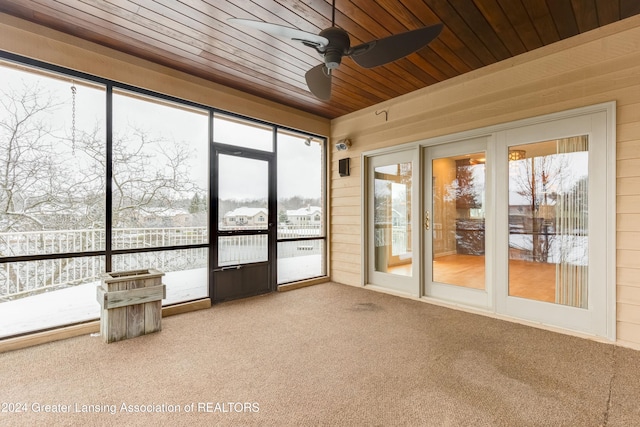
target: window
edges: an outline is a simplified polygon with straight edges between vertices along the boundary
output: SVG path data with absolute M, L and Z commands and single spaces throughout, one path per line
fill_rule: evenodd
M 105 87 L 82 79 L 31 70 L 9 62 L 0 62 L 0 167 L 3 171 L 0 180 L 0 337 L 22 333 L 31 330 L 88 320 L 98 315 L 94 286 L 104 271 L 104 256 L 84 256 L 89 253 L 94 254 L 105 250 Z
M 113 125 L 112 236 L 114 249 L 146 248 L 207 243 L 208 195 L 208 115 L 206 111 L 190 109 L 154 98 L 118 91 L 113 94 Z
M 323 141 L 300 134 L 281 131 L 277 133 L 278 161 L 278 284 L 326 275 L 325 262 L 326 249 L 324 239 L 325 235 L 324 222 L 324 146 Z M 309 218 L 314 218 L 313 223 Z
M 485 289 L 485 192 L 486 178 L 485 151 L 475 152 L 462 151 L 457 153 L 433 159 L 432 163 L 433 209 L 432 219 L 434 231 L 432 237 L 433 246 L 432 267 L 433 281 L 446 284 L 476 289 Z M 463 271 L 468 271 L 472 265 L 474 274 L 462 274 Z
M 269 244 L 278 245 L 278 254 L 282 259 L 280 283 L 325 275 L 324 192 L 324 139 L 278 130 L 282 203 L 278 206 L 292 211 L 290 220 L 284 217 L 277 238 L 286 240 L 292 247 L 269 241 L 266 234 L 251 236 L 225 236 L 211 240 L 210 183 L 210 147 L 236 146 L 263 157 L 275 155 L 277 126 L 264 124 L 198 105 L 43 64 L 28 66 L 0 60 L 0 167 L 4 172 L 0 179 L 0 338 L 99 318 L 95 289 L 104 273 L 156 267 L 164 272 L 167 295 L 164 305 L 209 297 L 209 254 L 217 244 L 220 266 L 270 260 Z M 248 199 L 246 194 L 220 194 L 217 202 L 221 213 L 220 229 L 266 228 L 268 223 L 267 197 Z M 266 189 L 266 180 L 239 171 L 262 170 L 266 163 L 222 155 L 228 162 L 220 167 L 218 184 L 230 181 L 251 189 Z M 313 224 L 286 229 L 288 225 L 313 216 Z M 295 256 L 299 262 L 293 269 L 286 261 Z M 291 169 L 288 161 L 305 162 Z
M 496 307 L 503 314 L 605 337 L 615 337 L 615 252 L 614 248 L 615 226 L 615 104 L 607 103 L 556 114 L 552 119 L 536 119 L 535 123 L 520 124 L 497 133 L 499 187 L 496 196 L 496 268 L 498 272 Z
M 6 337 L 32 331 L 92 320 L 98 318 L 100 308 L 96 301 L 96 287 L 100 282 L 101 275 L 105 272 L 105 256 L 93 256 L 91 257 L 53 257 L 30 261 L 23 261 L 0 263 L 0 339 Z
M 130 253 L 115 255 L 113 259 L 113 271 L 126 271 L 144 269 L 153 266 L 165 274 L 162 281 L 166 286 L 166 297 L 163 301 L 163 306 L 208 297 L 207 275 L 208 247 L 179 250 L 168 250 L 138 253 Z
M 0 166 L 3 172 L 0 177 L 0 255 L 5 256 L 56 254 L 104 249 L 105 205 L 104 195 L 105 187 L 105 127 L 104 88 L 82 81 L 45 73 L 34 73 L 7 63 L 0 63 Z
M 273 150 L 273 127 L 260 124 L 228 115 L 217 113 L 214 116 L 214 122 L 213 126 L 214 132 L 214 142 L 238 146 L 240 147 L 272 152 Z

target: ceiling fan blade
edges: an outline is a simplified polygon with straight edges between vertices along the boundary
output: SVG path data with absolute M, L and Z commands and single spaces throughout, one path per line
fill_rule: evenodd
M 305 78 L 310 91 L 318 98 L 324 100 L 329 100 L 331 95 L 331 74 L 325 68 L 325 64 L 321 64 L 311 69 L 305 74 Z
M 318 35 L 293 28 L 265 22 L 238 18 L 231 18 L 227 20 L 229 22 L 256 29 L 275 36 L 292 39 L 293 40 L 302 42 L 304 44 L 322 49 L 328 45 L 329 41 L 327 38 Z
M 424 47 L 437 37 L 442 30 L 443 24 L 437 24 L 390 36 L 359 45 L 351 48 L 349 54 L 356 63 L 365 68 L 371 68 L 389 63 L 402 58 Z

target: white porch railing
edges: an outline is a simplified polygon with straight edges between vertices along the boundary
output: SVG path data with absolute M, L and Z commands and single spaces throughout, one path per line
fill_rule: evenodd
M 99 280 L 105 270 L 104 257 L 78 257 L 7 263 L 0 264 L 0 302 L 28 295 Z M 96 251 L 105 250 L 105 230 L 78 230 L 40 231 L 0 233 L 0 257 Z M 207 227 L 129 228 L 113 230 L 113 249 L 123 249 L 144 248 L 202 244 L 209 242 Z M 168 271 L 178 271 L 207 266 L 208 248 L 198 248 L 181 251 L 158 251 L 118 255 L 114 256 L 112 264 L 114 270 L 127 270 L 152 266 Z M 262 261 L 267 259 L 267 240 L 265 235 L 220 237 L 218 263 L 224 265 Z M 317 225 L 280 225 L 278 229 L 278 239 L 284 239 L 320 236 L 321 228 Z M 298 253 L 299 245 L 280 245 L 278 251 L 278 258 L 284 258 L 321 252 L 320 245 L 304 245 L 304 253 Z
M 80 252 L 103 250 L 105 246 L 105 230 L 81 229 L 79 230 L 38 231 L 0 233 L 0 256 L 10 256 Z M 207 243 L 207 227 L 174 227 L 172 228 L 125 228 L 113 230 L 113 249 L 119 249 L 175 246 Z

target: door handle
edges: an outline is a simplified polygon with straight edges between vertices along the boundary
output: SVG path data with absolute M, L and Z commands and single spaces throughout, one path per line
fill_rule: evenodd
M 236 266 L 231 266 L 223 267 L 216 269 L 212 270 L 215 272 L 225 271 L 230 270 L 237 270 L 242 268 L 242 266 L 240 265 L 234 265 Z
M 430 214 L 429 210 L 427 210 L 425 211 L 424 220 L 424 229 L 426 230 L 430 230 Z

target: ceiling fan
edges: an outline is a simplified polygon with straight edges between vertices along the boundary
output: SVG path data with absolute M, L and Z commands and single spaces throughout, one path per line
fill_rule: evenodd
M 313 48 L 322 55 L 324 62 L 306 72 L 305 78 L 310 91 L 318 98 L 324 100 L 329 100 L 331 95 L 331 83 L 332 71 L 338 67 L 344 55 L 350 57 L 359 65 L 365 68 L 371 68 L 389 63 L 402 58 L 426 46 L 439 35 L 443 27 L 440 23 L 393 35 L 351 47 L 348 33 L 344 30 L 335 26 L 335 0 L 333 0 L 332 11 L 332 26 L 321 31 L 318 35 L 293 28 L 261 21 L 236 18 L 231 18 L 227 21 L 259 30 L 269 34 L 300 42 L 304 45 Z

